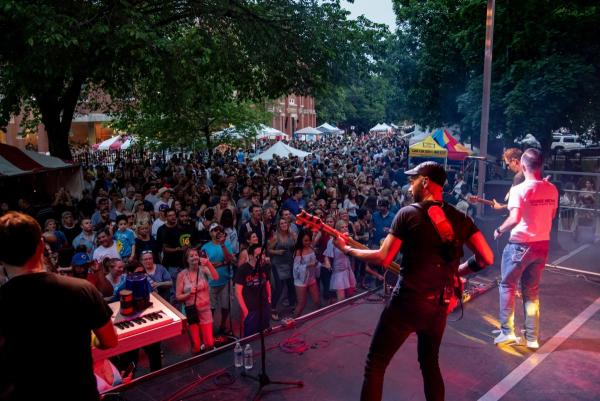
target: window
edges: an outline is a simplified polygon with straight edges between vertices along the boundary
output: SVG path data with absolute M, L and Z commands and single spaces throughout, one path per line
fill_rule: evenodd
M 295 99 L 295 97 L 294 96 L 290 96 L 289 99 L 289 103 L 290 105 L 294 105 L 296 104 Z

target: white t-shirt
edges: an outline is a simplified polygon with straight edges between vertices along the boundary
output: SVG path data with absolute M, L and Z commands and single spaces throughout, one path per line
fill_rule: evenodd
M 113 258 L 120 258 L 119 251 L 118 253 L 116 241 L 113 241 L 113 245 L 112 246 L 107 248 L 103 246 L 99 246 L 93 253 L 93 259 L 99 262 L 103 261 L 106 257 Z
M 512 187 L 509 194 L 508 209 L 519 208 L 521 212 L 521 219 L 515 227 L 511 230 L 510 242 L 523 243 L 549 240 L 552 222 L 558 203 L 558 191 L 554 185 L 544 180 L 530 180 L 526 179 L 524 182 Z
M 157 233 L 159 228 L 167 222 L 165 221 L 164 221 L 159 218 L 157 218 L 153 223 L 152 227 L 151 228 L 151 234 L 156 240 Z

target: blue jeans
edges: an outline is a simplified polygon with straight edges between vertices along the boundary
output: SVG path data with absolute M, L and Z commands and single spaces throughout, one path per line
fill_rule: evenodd
M 445 392 L 443 380 L 439 366 L 438 359 L 439 349 L 446 324 L 447 313 L 447 306 L 441 304 L 439 298 L 431 299 L 425 299 L 422 294 L 405 292 L 401 289 L 399 294 L 393 297 L 382 313 L 371 343 L 367 358 L 360 401 L 380 401 L 382 397 L 383 384 L 385 371 L 393 356 L 411 333 L 416 332 L 418 341 L 417 349 L 419 362 L 423 378 L 426 401 L 443 401 Z
M 536 341 L 539 337 L 539 285 L 542 273 L 546 263 L 549 246 L 548 241 L 526 243 L 508 243 L 503 250 L 501 269 L 501 281 L 499 287 L 499 317 L 502 333 L 507 334 L 514 333 L 515 290 L 520 279 L 523 299 L 525 318 L 525 336 L 528 341 Z

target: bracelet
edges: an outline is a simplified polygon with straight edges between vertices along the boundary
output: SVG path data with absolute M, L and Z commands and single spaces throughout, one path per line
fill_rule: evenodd
M 498 228 L 497 228 L 493 231 L 499 235 L 501 235 L 504 233 Z
M 482 270 L 483 268 L 478 264 L 474 255 L 470 257 L 467 262 L 467 267 L 473 272 L 478 272 Z

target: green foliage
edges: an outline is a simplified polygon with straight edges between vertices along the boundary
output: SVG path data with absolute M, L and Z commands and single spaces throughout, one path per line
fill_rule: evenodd
M 183 79 L 204 94 L 226 94 L 214 115 L 253 101 L 289 93 L 307 94 L 330 82 L 335 82 L 338 72 L 349 67 L 347 33 L 352 27 L 346 20 L 347 12 L 341 9 L 338 0 L 234 0 L 168 0 L 124 1 L 0 0 L 0 92 L 0 125 L 26 105 L 38 110 L 48 133 L 51 154 L 70 159 L 67 138 L 76 105 L 87 109 L 98 105 L 122 113 L 129 113 L 127 103 L 138 102 L 150 110 L 159 106 L 159 102 L 140 97 L 152 94 L 151 84 L 162 89 L 161 93 L 169 93 L 169 82 L 177 88 L 178 74 L 187 68 L 199 74 L 195 80 Z M 186 94 L 179 96 L 171 92 L 172 110 L 179 104 L 179 122 L 184 122 L 191 97 Z M 98 91 L 111 96 L 98 103 L 88 94 Z M 160 132 L 174 126 L 164 127 L 165 119 L 154 119 Z M 185 45 L 192 46 L 192 55 L 180 47 Z M 231 95 L 234 90 L 236 94 L 233 107 Z M 179 85 L 178 89 L 196 90 Z
M 581 132 L 598 125 L 600 76 L 600 6 L 597 2 L 564 0 L 560 1 L 528 0 L 496 2 L 490 121 L 490 134 L 504 134 L 508 141 L 531 132 L 540 140 L 545 148 L 549 148 L 552 130 L 565 127 Z M 405 111 L 418 122 L 432 126 L 460 123 L 465 134 L 478 135 L 480 120 L 486 0 L 430 0 L 426 1 L 406 0 L 395 0 L 394 4 L 399 24 L 398 43 L 403 52 L 404 62 L 399 64 L 397 74 L 405 79 L 397 80 L 399 91 L 406 92 Z
M 339 56 L 346 62 L 341 65 L 336 65 L 336 79 L 331 81 L 318 92 L 316 97 L 317 115 L 320 122 L 331 122 L 346 126 L 355 126 L 357 132 L 366 131 L 377 122 L 389 121 L 395 117 L 392 100 L 394 96 L 394 92 L 390 79 L 390 73 L 393 69 L 390 63 L 390 57 L 394 36 L 385 25 L 374 23 L 360 16 L 357 20 L 351 22 L 349 33 L 347 37 L 348 48 Z

